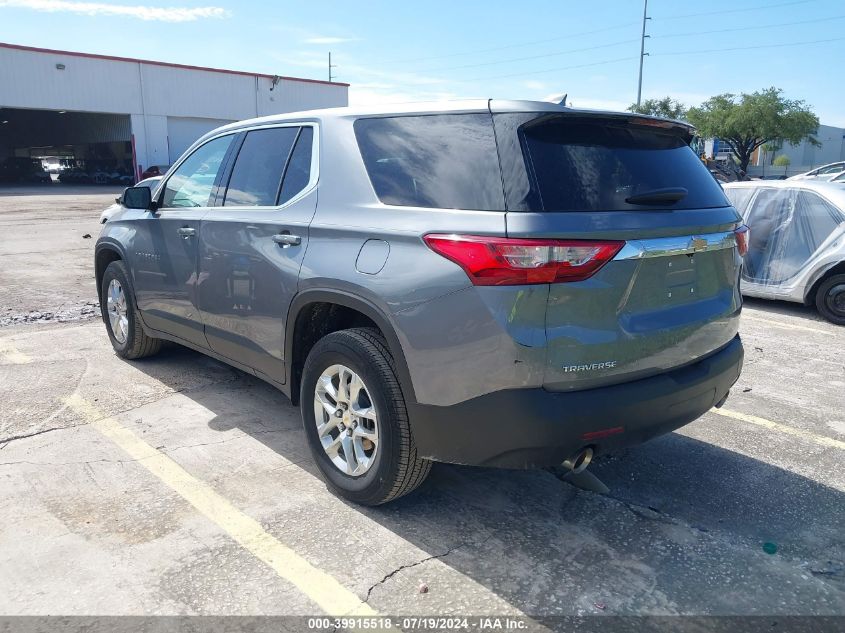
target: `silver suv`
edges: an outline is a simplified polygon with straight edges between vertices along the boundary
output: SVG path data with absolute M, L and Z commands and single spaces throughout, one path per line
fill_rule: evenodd
M 741 369 L 743 350 L 737 333 L 741 306 L 738 279 L 747 237 L 742 219 L 688 145 L 693 130 L 682 123 L 624 113 L 580 111 L 546 103 L 492 100 L 365 110 L 333 109 L 256 119 L 221 127 L 198 140 L 170 170 L 153 198 L 149 188 L 128 188 L 123 209 L 105 225 L 96 246 L 95 267 L 103 318 L 114 349 L 126 360 L 157 353 L 163 340 L 176 341 L 264 379 L 299 404 L 311 452 L 328 484 L 344 497 L 362 504 L 380 504 L 411 491 L 425 479 L 433 460 L 514 468 L 568 464 L 582 469 L 593 455 L 638 443 L 686 424 L 725 400 Z

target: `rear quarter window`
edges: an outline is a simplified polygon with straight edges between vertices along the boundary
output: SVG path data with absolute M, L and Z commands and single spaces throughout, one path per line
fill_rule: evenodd
M 558 212 L 575 211 L 643 210 L 649 206 L 629 204 L 627 198 L 663 189 L 685 188 L 688 193 L 676 203 L 656 206 L 667 210 L 724 207 L 730 205 L 720 186 L 678 132 L 630 122 L 626 119 L 564 115 L 540 115 L 536 113 L 496 114 L 495 121 L 509 210 Z
M 504 210 L 504 199 L 491 118 L 489 114 L 449 114 L 358 119 L 353 126 L 368 175 L 377 196 L 382 203 L 391 205 L 436 208 L 480 210 Z

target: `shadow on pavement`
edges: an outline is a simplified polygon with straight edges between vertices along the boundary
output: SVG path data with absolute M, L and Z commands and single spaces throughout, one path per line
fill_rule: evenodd
M 611 489 L 609 497 L 578 490 L 546 471 L 511 471 L 436 464 L 427 482 L 414 493 L 386 506 L 371 509 L 348 505 L 529 615 L 622 613 L 755 614 L 841 614 L 844 595 L 842 564 L 845 493 L 787 470 L 675 433 L 599 461 L 592 469 Z M 318 478 L 305 442 L 288 432 L 300 422 L 298 412 L 280 392 L 249 375 L 233 370 L 238 377 L 230 383 L 182 394 L 216 414 L 209 427 L 222 432 L 238 428 Z M 173 364 L 184 366 L 185 373 L 196 369 L 200 355 L 175 345 L 157 358 L 132 365 L 165 383 L 174 374 Z M 239 400 L 252 394 L 267 402 L 268 419 L 245 423 L 238 414 Z M 331 508 L 316 509 L 321 520 L 335 521 Z M 780 550 L 773 556 L 762 551 L 764 542 L 775 543 Z M 267 432 L 275 424 L 288 433 Z

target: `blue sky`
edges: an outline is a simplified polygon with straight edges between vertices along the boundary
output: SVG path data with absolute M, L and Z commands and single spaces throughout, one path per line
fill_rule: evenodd
M 18 44 L 322 79 L 327 77 L 327 53 L 332 50 L 337 80 L 351 83 L 350 102 L 358 103 L 468 97 L 541 98 L 566 92 L 575 107 L 624 108 L 635 100 L 642 0 L 525 0 L 509 2 L 463 0 L 311 1 L 147 0 L 142 5 L 124 1 L 0 0 L 0 40 Z M 825 124 L 845 126 L 845 0 L 650 0 L 643 91 L 644 98 L 670 95 L 692 106 L 714 94 L 781 87 L 789 98 L 805 99 Z

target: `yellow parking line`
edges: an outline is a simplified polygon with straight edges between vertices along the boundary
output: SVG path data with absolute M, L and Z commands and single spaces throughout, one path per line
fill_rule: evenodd
M 805 439 L 821 445 L 841 449 L 845 449 L 845 441 L 840 440 L 816 434 L 811 432 L 775 422 L 759 417 L 721 408 L 718 409 L 714 408 L 710 412 L 723 416 L 750 423 L 787 434 Z
M 105 416 L 77 393 L 64 400 L 68 407 L 87 419 L 92 427 L 116 444 L 146 469 L 174 491 L 256 557 L 276 572 L 280 577 L 294 585 L 326 613 L 333 616 L 345 616 L 352 615 L 370 617 L 380 615 L 329 574 L 315 567 L 263 529 L 259 523 L 239 510 L 206 483 L 194 477 L 169 457 L 155 449 L 113 418 Z
M 0 364 L 23 364 L 32 363 L 32 358 L 16 349 L 11 343 L 0 341 Z
M 792 324 L 772 319 L 767 319 L 742 313 L 741 319 L 759 322 L 776 327 L 812 332 L 832 336 L 833 332 L 805 326 Z

